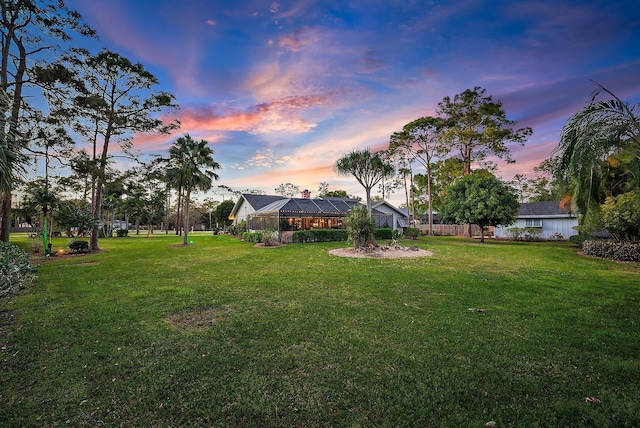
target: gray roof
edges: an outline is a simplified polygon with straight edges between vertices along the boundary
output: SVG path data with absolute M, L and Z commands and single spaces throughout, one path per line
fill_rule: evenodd
M 560 206 L 560 201 L 543 201 L 541 202 L 535 202 L 521 203 L 517 216 L 519 218 L 534 217 L 538 218 L 545 217 L 574 217 L 569 209 L 562 209 Z
M 340 199 L 336 198 L 320 199 L 290 198 L 286 198 L 271 203 L 256 211 L 255 215 L 274 212 L 278 212 L 282 214 L 331 216 L 332 215 L 343 215 L 349 212 L 353 206 L 361 202 L 353 199 Z
M 316 216 L 320 217 L 327 216 L 343 216 L 347 214 L 354 205 L 362 205 L 360 201 L 354 199 L 344 198 L 319 198 L 315 199 L 295 198 L 286 198 L 271 203 L 256 211 L 252 216 L 270 213 L 278 213 L 282 215 L 309 216 Z M 387 215 L 377 210 L 373 209 L 373 215 Z
M 247 194 L 243 194 L 242 197 L 251 205 L 254 210 L 258 210 L 276 201 L 286 199 L 282 196 L 276 195 L 265 195 Z

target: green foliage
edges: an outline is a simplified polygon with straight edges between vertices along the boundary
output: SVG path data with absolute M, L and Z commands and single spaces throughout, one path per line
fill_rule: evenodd
M 404 235 L 408 238 L 413 239 L 411 240 L 416 240 L 417 238 L 420 234 L 420 229 L 418 228 L 411 228 L 409 227 L 404 229 Z
M 454 96 L 453 101 L 447 96 L 438 105 L 437 114 L 446 121 L 446 125 L 443 137 L 449 146 L 449 150 L 462 154 L 465 174 L 471 174 L 471 163 L 475 161 L 482 161 L 489 155 L 494 155 L 509 162 L 513 161 L 506 143 L 517 143 L 522 145 L 532 133 L 531 128 L 515 129 L 517 122 L 508 119 L 500 101 L 493 101 L 491 96 L 485 96 L 486 90 L 480 87 L 474 87 Z
M 89 247 L 89 242 L 87 241 L 79 240 L 75 240 L 71 242 L 70 242 L 68 246 L 71 250 L 72 252 L 77 253 L 84 252 L 88 251 Z
M 247 242 L 259 243 L 262 242 L 262 232 L 244 232 L 242 235 L 242 239 Z
M 34 281 L 36 277 L 37 266 L 31 265 L 29 256 L 16 245 L 11 243 L 0 242 L 0 307 L 5 306 L 8 301 L 14 296 L 17 291 L 26 287 Z
M 229 219 L 229 216 L 231 213 L 235 204 L 232 200 L 225 200 L 219 204 L 216 208 L 215 212 L 215 216 L 218 222 L 219 223 L 227 226 L 231 224 L 232 220 Z M 246 221 L 245 223 L 245 230 L 246 228 Z
M 636 240 L 640 239 L 640 193 L 636 193 L 634 190 L 620 195 L 606 198 L 605 202 L 601 207 L 601 218 L 603 227 L 617 240 Z
M 387 240 L 392 239 L 394 230 L 391 228 L 379 228 L 374 230 L 373 234 L 375 239 L 378 240 Z
M 349 240 L 354 243 L 355 248 L 361 248 L 366 246 L 373 238 L 373 234 L 375 230 L 375 222 L 366 208 L 356 203 L 352 208 L 345 221 Z
M 477 171 L 461 179 L 448 189 L 448 194 L 446 202 L 440 214 L 443 222 L 458 224 L 476 224 L 482 228 L 481 241 L 484 242 L 484 229 L 488 226 L 508 225 L 514 222 L 519 203 L 512 189 L 489 173 L 481 171 Z
M 609 259 L 619 261 L 623 261 L 640 262 L 640 243 L 622 242 L 607 240 L 588 240 L 583 243 L 582 248 L 585 255 Z
M 573 235 L 569 237 L 569 241 L 579 247 L 582 247 L 583 243 L 588 240 L 593 238 L 589 235 L 583 234 L 576 234 L 578 235 Z
M 312 230 L 293 231 L 292 242 L 297 243 L 328 242 L 343 241 L 348 241 L 348 234 L 346 230 L 342 229 L 316 229 Z
M 128 235 L 128 230 L 126 229 L 117 229 L 116 231 L 117 237 L 127 237 Z
M 235 230 L 233 234 L 236 235 L 243 235 L 247 230 L 247 224 L 246 220 L 243 220 L 237 224 Z
M 361 151 L 355 150 L 339 159 L 334 168 L 337 174 L 345 176 L 352 175 L 365 190 L 367 209 L 370 214 L 371 211 L 371 189 L 384 178 L 393 176 L 394 168 L 382 157 L 380 153 L 371 153 L 370 149 L 366 149 Z
M 599 218 L 600 204 L 603 203 L 606 195 L 615 195 L 635 189 L 640 189 L 640 133 L 640 104 L 630 104 L 622 101 L 610 91 L 596 83 L 598 87 L 589 104 L 570 118 L 564 125 L 558 146 L 554 153 L 558 160 L 555 165 L 555 174 L 570 190 L 575 203 L 583 217 L 582 224 L 594 229 Z M 610 99 L 596 100 L 602 94 Z

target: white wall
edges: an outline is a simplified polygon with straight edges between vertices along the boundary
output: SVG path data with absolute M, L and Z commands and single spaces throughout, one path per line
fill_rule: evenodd
M 578 225 L 578 218 L 542 218 L 542 234 L 540 238 L 547 239 L 556 232 L 560 232 L 566 240 L 573 235 L 577 235 L 578 231 L 572 228 Z M 514 227 L 523 228 L 527 227 L 525 219 L 518 219 L 514 224 L 507 226 L 499 226 L 494 229 L 494 233 L 497 238 L 507 238 L 506 230 Z

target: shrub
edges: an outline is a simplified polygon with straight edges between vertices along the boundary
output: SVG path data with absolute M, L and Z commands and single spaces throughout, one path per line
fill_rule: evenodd
M 524 238 L 529 241 L 534 241 L 539 240 L 542 234 L 542 229 L 538 228 L 528 227 L 524 229 Z
M 505 231 L 506 235 L 512 239 L 518 241 L 522 239 L 524 235 L 524 228 L 515 227 L 514 228 L 510 228 Z
M 611 240 L 587 240 L 582 244 L 583 252 L 586 255 L 620 261 L 625 261 L 640 262 L 640 243 L 609 241 Z
M 565 239 L 561 232 L 554 232 L 551 236 L 550 234 L 549 240 L 554 241 L 558 241 L 563 240 Z
M 640 238 L 640 196 L 633 191 L 613 197 L 607 197 L 605 203 L 601 206 L 602 224 L 607 231 L 617 240 L 634 240 Z
M 127 237 L 128 235 L 128 230 L 126 229 L 117 229 L 116 231 L 117 237 Z
M 346 241 L 348 238 L 348 234 L 346 230 L 342 229 L 315 229 L 313 230 L 294 231 L 292 237 L 292 242 L 297 243 L 325 242 Z
M 415 241 L 420 234 L 420 229 L 418 228 L 406 228 L 404 232 L 404 235 L 408 238 L 410 238 Z
M 573 235 L 569 237 L 569 241 L 579 247 L 582 247 L 584 242 L 589 239 L 593 239 L 588 235 L 584 234 L 579 234 L 577 235 Z
M 515 227 L 506 230 L 506 235 L 516 241 L 525 240 L 530 241 L 539 240 L 542 234 L 542 230 L 539 228 L 527 227 L 523 228 Z
M 36 278 L 36 274 L 37 266 L 32 266 L 29 262 L 29 255 L 15 245 L 10 243 L 0 242 L 0 307 L 4 306 L 13 296 L 17 291 L 26 287 Z
M 89 242 L 87 241 L 75 240 L 68 245 L 72 252 L 77 253 L 88 251 L 89 247 Z
M 247 224 L 246 220 L 243 220 L 235 226 L 234 235 L 243 235 L 247 230 Z
M 261 239 L 262 243 L 266 246 L 272 246 L 279 242 L 279 234 L 277 231 L 273 230 L 267 230 L 262 233 L 262 237 Z
M 292 235 L 292 242 L 295 243 L 307 243 L 314 242 L 313 240 L 313 236 L 311 232 L 311 231 L 306 230 L 303 230 L 299 231 L 294 231 Z
M 350 240 L 354 243 L 355 248 L 358 248 L 366 246 L 368 242 L 372 239 L 375 228 L 375 222 L 369 213 L 366 207 L 358 205 L 354 205 L 346 219 L 347 232 Z M 387 239 L 391 238 L 390 232 L 389 235 Z
M 380 228 L 374 230 L 374 238 L 378 240 L 385 240 L 392 239 L 393 231 L 393 229 L 389 228 Z
M 242 239 L 247 242 L 259 243 L 262 242 L 262 232 L 246 232 L 242 234 Z

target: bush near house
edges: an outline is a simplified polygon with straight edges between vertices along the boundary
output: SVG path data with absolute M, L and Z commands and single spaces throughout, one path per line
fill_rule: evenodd
M 584 242 L 590 239 L 592 239 L 589 235 L 579 234 L 577 235 L 573 235 L 569 237 L 569 241 L 581 248 L 582 247 Z
M 583 241 L 582 248 L 585 255 L 620 261 L 625 261 L 640 262 L 640 243 L 636 242 L 623 242 L 607 240 L 590 240 Z
M 348 239 L 348 234 L 346 230 L 342 229 L 316 229 L 314 230 L 295 231 L 292 236 L 292 243 L 328 242 L 345 241 Z
M 277 231 L 273 230 L 267 230 L 262 233 L 262 240 L 261 238 L 262 243 L 266 246 L 272 246 L 277 244 L 279 240 L 279 234 Z
M 538 228 L 528 227 L 523 228 L 515 227 L 506 230 L 506 235 L 514 240 L 519 241 L 524 240 L 528 241 L 532 241 L 539 240 L 542 233 L 542 230 Z
M 404 232 L 404 236 L 413 240 L 416 240 L 417 238 L 420 234 L 420 229 L 418 228 L 406 228 Z
M 261 232 L 244 232 L 242 235 L 242 239 L 247 242 L 259 243 L 262 242 L 262 237 L 263 233 Z
M 380 228 L 374 230 L 374 238 L 377 240 L 385 240 L 392 239 L 393 235 L 393 229 L 389 228 Z

